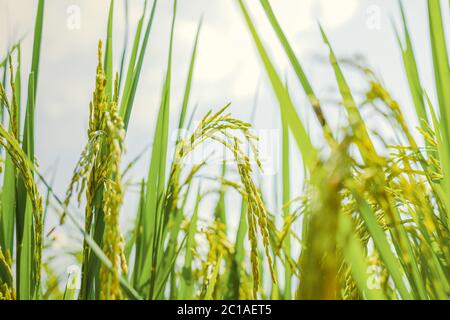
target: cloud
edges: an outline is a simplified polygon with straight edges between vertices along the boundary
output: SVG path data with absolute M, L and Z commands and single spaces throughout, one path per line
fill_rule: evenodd
M 234 98 L 245 97 L 254 94 L 254 89 L 261 75 L 261 67 L 253 43 L 237 6 L 233 1 L 218 1 L 202 8 L 203 0 L 192 0 L 190 8 L 191 12 L 197 7 L 197 16 L 190 14 L 182 20 L 177 32 L 181 38 L 191 42 L 200 15 L 203 10 L 205 20 L 201 35 L 196 71 L 196 80 L 201 83 L 210 82 L 221 83 L 222 91 L 228 91 L 223 87 L 229 87 Z M 328 29 L 333 29 L 343 25 L 350 20 L 357 10 L 358 4 L 357 0 L 304 0 L 300 1 L 279 0 L 271 2 L 276 15 L 290 39 L 296 39 L 299 33 L 307 31 L 316 31 L 316 21 L 320 21 Z M 289 64 L 284 53 L 270 27 L 258 1 L 248 0 L 247 5 L 261 35 L 269 53 L 276 63 L 281 72 L 285 71 Z M 302 41 L 292 43 L 297 54 L 311 47 L 310 39 L 302 36 Z

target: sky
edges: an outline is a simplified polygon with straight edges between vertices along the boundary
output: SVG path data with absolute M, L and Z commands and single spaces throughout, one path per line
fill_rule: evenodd
M 46 0 L 36 109 L 36 151 L 40 170 L 51 177 L 55 169 L 55 190 L 62 197 L 70 181 L 72 171 L 87 140 L 88 111 L 94 85 L 98 41 L 105 38 L 109 0 Z M 179 0 L 175 32 L 171 116 L 171 128 L 178 120 L 177 115 L 180 107 L 197 24 L 202 16 L 203 22 L 190 104 L 191 111 L 195 104 L 199 107 L 194 119 L 199 121 L 208 110 L 216 110 L 230 102 L 233 116 L 245 120 L 250 120 L 256 94 L 258 99 L 254 124 L 262 135 L 277 131 L 280 123 L 277 103 L 238 6 L 236 0 Z M 412 127 L 416 125 L 411 114 L 412 107 L 399 49 L 392 25 L 400 26 L 398 2 L 393 0 L 271 0 L 273 8 L 319 98 L 331 102 L 325 113 L 336 115 L 337 90 L 331 68 L 325 61 L 327 53 L 318 28 L 318 21 L 323 25 L 338 56 L 344 58 L 362 56 L 380 76 L 404 110 Z M 152 142 L 167 56 L 173 0 L 159 0 L 126 141 L 127 154 L 124 163 L 133 158 Z M 23 0 L 0 0 L 0 57 L 4 56 L 11 44 L 22 38 L 22 79 L 26 79 L 31 63 L 33 28 L 37 1 Z M 257 0 L 245 0 L 264 43 L 280 74 L 284 75 L 299 113 L 310 128 L 313 137 L 320 134 L 312 121 L 311 112 L 293 71 Z M 432 65 L 428 36 L 428 20 L 425 0 L 403 0 L 422 79 L 425 87 L 434 99 Z M 114 20 L 114 62 L 117 71 L 125 30 L 123 1 L 117 0 Z M 130 42 L 143 8 L 143 0 L 130 0 L 129 4 Z M 131 180 L 138 181 L 146 175 L 150 156 L 148 151 L 132 172 Z M 261 177 L 263 185 L 272 183 L 278 167 L 275 160 L 274 168 Z M 364 86 L 359 78 L 346 72 L 353 88 L 362 90 Z M 125 211 L 135 212 L 134 200 L 125 204 Z M 276 140 L 269 150 L 268 155 L 278 154 Z M 293 180 L 301 178 L 301 172 L 293 172 Z M 367 119 L 369 126 L 378 126 L 376 122 Z M 299 163 L 299 156 L 293 153 L 293 161 Z M 231 201 L 231 211 L 240 209 Z M 293 192 L 300 192 L 298 184 Z M 319 138 L 312 142 L 320 144 Z

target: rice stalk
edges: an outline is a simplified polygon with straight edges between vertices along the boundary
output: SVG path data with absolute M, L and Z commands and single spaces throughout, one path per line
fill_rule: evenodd
M 229 104 L 214 114 L 208 113 L 202 120 L 191 136 L 184 139 L 180 140 L 176 147 L 174 163 L 173 163 L 169 179 L 170 183 L 166 195 L 166 208 L 170 208 L 177 203 L 179 192 L 179 187 L 178 183 L 182 167 L 183 159 L 189 155 L 193 150 L 206 140 L 210 139 L 218 142 L 233 153 L 234 157 L 245 193 L 248 206 L 247 220 L 248 224 L 248 237 L 251 244 L 251 257 L 254 282 L 253 294 L 256 296 L 260 282 L 258 262 L 258 251 L 257 230 L 261 233 L 268 262 L 273 281 L 276 282 L 273 270 L 273 264 L 269 248 L 268 224 L 267 219 L 267 210 L 259 192 L 252 178 L 252 167 L 250 163 L 250 159 L 242 150 L 242 141 L 238 138 L 230 133 L 232 131 L 241 131 L 249 144 L 254 154 L 256 163 L 260 167 L 260 163 L 255 142 L 256 137 L 251 134 L 249 124 L 231 117 L 228 113 L 225 112 Z
M 119 115 L 117 110 L 118 96 L 118 80 L 116 76 L 114 97 L 110 103 L 106 93 L 106 77 L 101 60 L 102 56 L 102 43 L 99 41 L 98 54 L 98 62 L 96 80 L 96 86 L 93 96 L 93 100 L 90 104 L 90 117 L 88 134 L 89 140 L 75 169 L 64 203 L 68 205 L 74 191 L 78 192 L 78 202 L 85 191 L 87 202 L 85 213 L 85 231 L 91 233 L 97 197 L 101 195 L 104 224 L 105 228 L 103 235 L 102 245 L 106 256 L 112 263 L 113 274 L 103 265 L 100 269 L 100 297 L 104 299 L 118 299 L 122 297 L 119 286 L 119 269 L 126 273 L 127 268 L 123 249 L 124 241 L 119 226 L 119 215 L 123 196 L 120 167 L 120 162 L 123 150 L 123 142 L 125 135 L 123 120 Z M 90 250 L 86 240 L 83 246 L 83 270 L 87 272 L 87 265 L 89 258 Z M 86 282 L 87 274 L 83 273 L 83 278 Z
M 42 200 L 33 176 L 34 166 L 28 159 L 28 158 L 20 146 L 16 138 L 11 134 L 0 124 L 0 145 L 2 145 L 8 153 L 23 182 L 32 207 L 33 221 L 33 241 L 35 245 L 33 252 L 33 260 L 36 267 L 36 273 L 34 281 L 38 284 L 40 281 L 40 276 L 42 256 L 43 218 Z M 0 95 L 7 105 L 10 105 L 6 96 L 5 95 L 5 91 L 2 85 L 0 85 Z

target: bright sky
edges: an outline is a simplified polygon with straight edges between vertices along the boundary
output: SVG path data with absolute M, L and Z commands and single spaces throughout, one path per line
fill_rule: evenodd
M 97 41 L 105 37 L 109 0 L 47 0 L 46 4 L 37 101 L 37 157 L 41 170 L 45 172 L 57 163 L 56 190 L 62 195 L 69 183 L 72 171 L 85 143 L 88 118 L 88 105 L 91 98 L 95 76 Z M 236 1 L 232 0 L 179 0 L 174 50 L 172 115 L 176 115 L 180 105 L 197 23 L 203 14 L 204 20 L 190 106 L 199 105 L 196 119 L 200 119 L 207 110 L 219 108 L 232 101 L 232 112 L 237 118 L 249 119 L 256 89 L 260 85 L 256 124 L 259 129 L 277 129 L 279 121 L 278 108 Z M 398 1 L 373 0 L 271 0 L 274 10 L 320 98 L 333 100 L 336 89 L 330 67 L 323 60 L 327 55 L 317 25 L 317 20 L 323 24 L 338 56 L 349 57 L 359 54 L 364 56 L 373 68 L 378 72 L 407 112 L 411 105 L 398 46 L 392 29 L 391 18 L 399 22 Z M 158 106 L 167 54 L 170 23 L 173 1 L 160 0 L 158 6 L 127 137 L 127 159 L 131 159 L 152 141 L 156 113 Z M 25 79 L 30 66 L 34 19 L 37 1 L 21 0 L 0 0 L 0 53 L 3 58 L 9 44 L 24 36 L 22 51 L 22 79 Z M 280 46 L 257 0 L 245 0 L 267 47 L 281 74 L 285 74 L 299 113 L 308 119 L 309 107 Z M 406 0 L 404 2 L 421 72 L 426 88 L 432 88 L 432 70 L 428 37 L 428 24 L 425 0 Z M 119 0 L 116 4 L 114 34 L 116 64 L 120 58 L 124 27 L 123 2 Z M 143 0 L 131 0 L 130 5 L 130 36 L 134 31 L 143 6 Z M 149 159 L 148 152 L 132 175 L 137 180 L 146 175 Z M 80 8 L 80 28 L 68 28 L 72 8 Z M 351 83 L 356 89 L 360 83 L 356 80 Z

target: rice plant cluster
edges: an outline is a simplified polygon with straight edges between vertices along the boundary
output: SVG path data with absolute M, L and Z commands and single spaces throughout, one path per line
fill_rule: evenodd
M 303 68 L 268 0 L 258 0 L 298 80 L 297 86 L 288 89 L 268 52 L 268 46 L 254 23 L 251 10 L 244 0 L 234 0 L 259 59 L 268 84 L 276 98 L 281 125 L 281 173 L 277 178 L 282 186 L 282 216 L 269 210 L 258 176 L 265 169 L 258 153 L 258 137 L 252 132 L 252 124 L 232 117 L 228 105 L 209 112 L 194 127 L 190 92 L 195 76 L 195 65 L 202 21 L 198 25 L 187 75 L 181 109 L 177 115 L 170 112 L 172 104 L 172 59 L 178 0 L 174 0 L 167 62 L 154 130 L 149 167 L 139 183 L 139 200 L 132 230 L 123 230 L 120 219 L 127 190 L 124 175 L 135 163 L 124 164 L 126 137 L 154 20 L 158 12 L 158 1 L 146 2 L 136 26 L 132 47 L 113 53 L 115 0 L 110 1 L 105 39 L 98 40 L 97 67 L 87 79 L 94 78 L 85 145 L 74 170 L 65 195 L 58 195 L 39 168 L 35 153 L 35 122 L 42 34 L 45 21 L 45 0 L 39 0 L 36 11 L 31 70 L 22 70 L 21 42 L 13 45 L 0 62 L 3 78 L 0 84 L 1 121 L 0 128 L 1 164 L 0 225 L 0 299 L 279 299 L 398 300 L 450 299 L 450 74 L 443 11 L 449 9 L 447 1 L 427 0 L 430 45 L 433 61 L 435 102 L 424 88 L 413 48 L 414 39 L 407 26 L 407 17 L 400 2 L 402 29 L 395 30 L 404 65 L 404 73 L 411 96 L 410 105 L 400 105 L 391 91 L 369 67 L 358 62 L 339 60 L 325 30 L 320 26 L 321 35 L 329 53 L 328 67 L 333 71 L 340 100 L 337 104 L 347 119 L 338 129 L 331 126 L 329 116 Z M 73 225 L 83 240 L 76 253 L 81 267 L 80 286 L 74 286 L 73 276 L 58 276 L 46 253 L 52 235 L 43 232 L 48 215 L 57 215 L 61 231 L 68 224 Z M 229 179 L 225 171 L 212 178 L 217 187 L 206 190 L 201 187 L 206 158 L 194 165 L 186 160 L 202 145 L 211 141 L 223 146 L 231 155 L 236 179 Z M 361 111 L 368 108 L 384 120 L 396 136 L 395 144 L 381 133 L 370 130 Z M 300 108 L 310 108 L 317 121 L 324 144 L 320 148 L 299 113 Z M 362 76 L 367 88 L 361 100 L 347 81 L 345 65 Z M 237 192 L 241 200 L 240 212 L 231 214 L 225 198 L 227 192 Z M 191 132 L 171 145 L 169 123 L 172 118 L 178 122 L 177 129 Z M 213 193 L 216 203 L 206 219 L 199 213 L 202 202 Z M 308 104 L 296 105 L 289 92 L 300 90 L 308 97 Z M 405 109 L 413 112 L 419 126 L 412 129 L 404 114 Z M 290 177 L 294 168 L 305 171 L 305 181 L 295 181 Z M 302 194 L 292 194 L 291 188 L 294 183 L 302 183 Z M 122 55 L 119 70 L 114 70 L 113 56 Z M 237 230 L 231 231 L 231 219 L 237 220 Z M 76 212 L 80 206 L 85 215 L 82 221 Z M 21 77 L 26 71 L 28 75 L 25 83 Z M 23 91 L 27 101 L 21 101 Z

